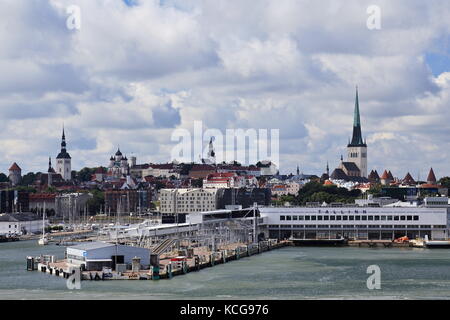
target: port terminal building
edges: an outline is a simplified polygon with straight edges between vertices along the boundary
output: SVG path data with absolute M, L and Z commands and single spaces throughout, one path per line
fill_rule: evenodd
M 449 209 L 444 207 L 360 207 L 356 206 L 350 207 L 318 207 L 269 207 L 259 208 L 262 221 L 258 226 L 267 238 L 286 239 L 292 238 L 301 239 L 331 239 L 343 237 L 352 238 L 360 240 L 393 240 L 406 235 L 411 239 L 428 237 L 434 240 L 447 239 L 449 235 L 449 224 L 450 220 Z

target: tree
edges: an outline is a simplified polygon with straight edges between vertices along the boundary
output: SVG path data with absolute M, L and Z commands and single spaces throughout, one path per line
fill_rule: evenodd
M 36 193 L 37 191 L 34 187 L 26 186 L 19 186 L 15 188 L 18 191 L 23 191 L 31 193 Z
M 3 173 L 0 173 L 0 182 L 9 182 L 9 178 Z
M 350 190 L 350 191 L 345 188 L 340 188 L 335 185 L 325 186 L 318 182 L 313 181 L 304 185 L 300 190 L 296 198 L 296 204 L 304 205 L 308 202 L 328 202 L 326 203 L 334 202 L 351 203 L 361 195 L 361 191 L 358 189 Z
M 32 173 L 34 172 L 30 172 L 28 173 L 22 177 L 22 179 L 20 183 L 21 186 L 27 186 L 31 185 L 35 182 L 36 176 L 38 174 Z
M 197 188 L 202 188 L 203 186 L 203 179 L 201 178 L 197 178 L 199 179 L 192 179 L 191 182 L 192 187 Z
M 88 168 L 86 167 L 77 172 L 76 177 L 76 179 L 82 182 L 86 182 L 91 180 L 92 176 L 95 172 L 96 169 L 94 168 Z
M 91 190 L 91 194 L 94 196 L 86 202 L 89 210 L 89 215 L 94 215 L 100 212 L 101 207 L 103 207 L 105 203 L 105 197 L 104 193 L 97 189 L 93 189 L 95 190 Z
M 382 188 L 381 184 L 378 184 L 374 185 L 367 191 L 368 193 L 373 195 L 374 197 L 378 197 L 382 196 Z
M 448 188 L 450 189 L 450 177 L 442 177 L 439 181 L 439 185 L 440 183 L 443 187 Z
M 43 191 L 46 193 L 56 193 L 57 191 L 57 189 L 53 186 L 49 186 Z

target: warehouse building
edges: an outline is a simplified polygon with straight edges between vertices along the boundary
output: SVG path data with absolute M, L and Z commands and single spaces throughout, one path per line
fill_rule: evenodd
M 142 268 L 147 269 L 150 264 L 150 250 L 145 248 L 135 247 L 128 246 L 104 242 L 94 241 L 96 242 L 89 242 L 66 248 L 66 258 L 68 263 L 79 266 L 84 270 L 93 271 L 101 271 L 105 267 L 111 268 L 115 270 L 118 264 L 131 266 L 133 258 L 137 257 L 140 258 Z

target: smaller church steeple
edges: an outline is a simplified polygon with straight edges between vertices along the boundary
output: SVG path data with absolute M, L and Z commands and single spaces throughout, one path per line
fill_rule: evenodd
M 297 176 L 300 175 L 299 166 L 297 163 L 297 168 L 296 172 Z
M 66 148 L 66 143 L 65 128 L 63 123 L 62 133 L 61 146 L 61 150 L 59 154 L 57 155 L 56 160 L 56 172 L 61 175 L 63 179 L 67 181 L 71 180 L 71 157 Z

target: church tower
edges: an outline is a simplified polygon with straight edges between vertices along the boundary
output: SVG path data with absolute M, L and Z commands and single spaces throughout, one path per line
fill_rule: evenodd
M 216 163 L 215 150 L 214 152 L 213 141 L 213 137 L 211 137 L 210 140 L 209 144 L 208 159 L 211 164 L 215 164 Z
M 61 147 L 61 151 L 56 158 L 56 173 L 60 174 L 64 180 L 69 181 L 71 180 L 71 158 L 69 154 L 66 149 L 65 131 L 63 126 L 62 138 Z
M 356 96 L 354 113 L 353 130 L 353 134 L 351 142 L 347 145 L 348 157 L 348 162 L 352 162 L 356 164 L 360 170 L 361 177 L 368 178 L 367 171 L 367 147 L 366 143 L 362 139 L 361 127 L 359 105 L 358 88 L 356 88 Z

